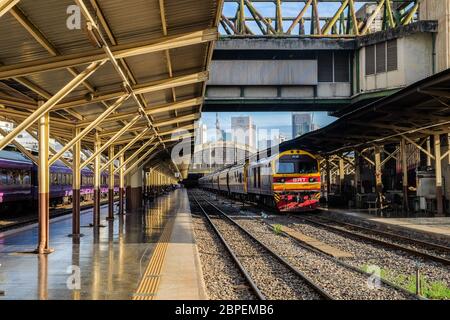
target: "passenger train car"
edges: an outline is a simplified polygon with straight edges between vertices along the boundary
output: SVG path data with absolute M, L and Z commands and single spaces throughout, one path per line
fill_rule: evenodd
M 6 209 L 16 208 L 20 208 L 31 204 L 38 199 L 38 189 L 37 166 L 30 160 L 18 152 L 1 150 L 0 153 L 0 212 Z M 50 205 L 55 206 L 58 204 L 68 204 L 72 202 L 72 170 L 59 161 L 50 167 Z M 80 189 L 81 201 L 91 200 L 93 196 L 93 173 L 89 169 L 83 168 L 81 174 L 81 187 Z M 106 197 L 108 192 L 108 173 L 102 173 L 101 180 L 101 191 L 102 197 Z M 118 175 L 115 175 L 115 183 L 114 192 L 118 194 Z
M 201 188 L 211 190 L 236 199 L 255 201 L 274 208 L 281 212 L 296 211 L 306 211 L 315 210 L 319 205 L 321 186 L 321 180 L 318 161 L 314 155 L 304 150 L 290 149 L 262 158 L 257 155 L 249 158 L 243 163 L 226 168 L 203 177 L 198 180 Z

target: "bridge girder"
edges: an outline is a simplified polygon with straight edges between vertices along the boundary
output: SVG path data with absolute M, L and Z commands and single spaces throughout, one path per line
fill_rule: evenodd
M 294 35 L 294 31 L 299 35 L 310 37 L 353 37 L 367 34 L 372 32 L 371 27 L 377 18 L 382 20 L 382 30 L 393 28 L 413 22 L 416 18 L 420 2 L 416 0 L 298 0 L 224 0 L 225 4 L 224 13 L 231 11 L 235 13 L 234 16 L 229 14 L 223 14 L 220 23 L 222 36 L 269 36 L 273 37 Z M 283 3 L 298 3 L 296 15 L 283 15 Z M 357 3 L 363 3 L 373 6 L 363 15 L 358 15 Z M 261 5 L 273 4 L 273 12 L 270 16 L 264 15 Z M 331 15 L 324 15 L 321 11 L 324 5 L 329 5 L 329 9 L 334 10 Z M 291 6 L 288 11 L 292 12 Z

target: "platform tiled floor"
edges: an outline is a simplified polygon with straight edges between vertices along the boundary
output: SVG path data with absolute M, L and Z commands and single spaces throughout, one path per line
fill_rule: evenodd
M 51 247 L 56 251 L 48 256 L 20 253 L 36 249 L 37 226 L 11 235 L 0 235 L 0 289 L 6 292 L 0 299 L 129 299 L 138 285 L 140 278 L 152 253 L 153 248 L 163 228 L 167 216 L 172 215 L 177 212 L 177 198 L 182 190 L 177 190 L 167 196 L 161 197 L 141 213 L 131 213 L 121 217 L 115 215 L 115 220 L 110 222 L 106 221 L 107 207 L 102 207 L 102 224 L 106 226 L 96 231 L 86 226 L 92 221 L 92 210 L 87 211 L 81 216 L 82 233 L 84 234 L 79 243 L 73 242 L 72 238 L 67 236 L 71 230 L 71 216 L 50 224 Z M 71 284 L 71 271 L 74 267 L 80 267 L 80 289 L 68 286 L 67 283 Z

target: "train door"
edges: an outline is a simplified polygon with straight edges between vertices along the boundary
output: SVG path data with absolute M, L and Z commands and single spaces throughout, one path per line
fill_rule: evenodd
M 226 174 L 226 181 L 227 191 L 229 195 L 231 193 L 230 190 L 229 177 L 230 179 L 229 174 L 230 171 L 229 170 Z

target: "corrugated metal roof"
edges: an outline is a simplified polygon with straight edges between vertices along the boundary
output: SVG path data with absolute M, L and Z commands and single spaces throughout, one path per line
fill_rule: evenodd
M 115 0 L 84 0 L 85 4 L 99 26 L 103 36 L 112 49 L 117 45 L 127 45 L 145 41 L 153 41 L 158 44 L 174 43 L 173 48 L 140 54 L 133 53 L 118 62 L 127 75 L 131 84 L 136 86 L 149 85 L 139 97 L 149 110 L 191 98 L 202 98 L 205 84 L 204 78 L 171 84 L 180 76 L 188 76 L 208 70 L 208 58 L 211 54 L 213 38 L 187 33 L 207 31 L 213 27 L 217 32 L 217 24 L 221 11 L 222 0 L 136 0 L 131 1 Z M 0 116 L 19 121 L 23 121 L 24 113 L 18 118 L 17 111 L 30 113 L 38 107 L 36 101 L 39 92 L 54 94 L 86 68 L 87 64 L 73 63 L 70 68 L 52 67 L 46 63 L 55 62 L 55 56 L 62 56 L 61 61 L 66 61 L 65 56 L 71 54 L 85 54 L 96 49 L 88 36 L 84 17 L 80 29 L 68 30 L 68 7 L 76 4 L 72 0 L 50 0 L 44 1 L 22 0 L 9 12 L 0 18 L 0 101 L 6 108 L 0 110 Z M 111 63 L 107 63 L 63 99 L 51 113 L 52 135 L 69 140 L 75 126 L 85 126 L 95 119 L 124 92 L 121 79 Z M 200 104 L 194 105 L 189 104 L 177 110 L 170 109 L 149 115 L 156 122 L 169 120 L 174 122 L 159 128 L 165 131 L 193 124 L 193 120 L 186 121 L 186 116 L 199 113 Z M 120 115 L 125 112 L 130 116 L 117 121 L 111 121 L 99 126 L 100 132 L 118 131 L 133 117 L 138 114 L 137 106 L 131 98 L 110 116 Z M 14 73 L 18 66 L 26 62 L 34 67 L 33 72 Z M 83 142 L 92 149 L 92 131 Z M 71 101 L 80 101 L 63 110 L 59 106 Z M 124 134 L 120 139 L 128 139 L 139 132 Z M 3 76 L 2 71 L 14 69 L 8 76 Z M 183 39 L 169 38 L 186 34 Z M 140 120 L 136 128 L 146 123 Z M 102 140 L 107 141 L 110 136 L 104 135 Z M 184 117 L 177 123 L 177 117 Z M 161 2 L 164 6 L 163 11 L 160 7 Z M 170 71 L 175 79 L 171 80 Z M 105 102 L 98 101 L 100 96 Z M 64 117 L 71 122 L 63 121 Z

